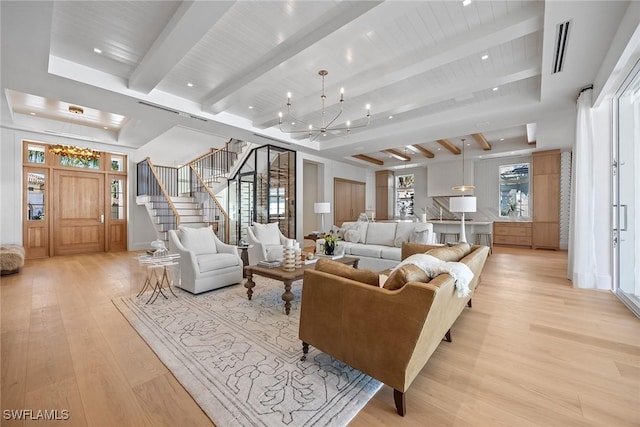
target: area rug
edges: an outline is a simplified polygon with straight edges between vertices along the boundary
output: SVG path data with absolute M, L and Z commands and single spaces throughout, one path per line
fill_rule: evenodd
M 289 316 L 285 315 L 281 296 L 284 285 L 271 279 L 257 278 L 252 301 L 247 300 L 246 290 L 241 284 L 195 296 L 183 291 L 178 293 L 178 297 L 159 298 L 153 304 L 145 305 L 147 298 L 131 296 L 113 300 L 114 304 L 217 426 L 345 426 L 380 388 L 381 383 L 311 347 L 306 362 L 301 362 L 302 348 L 298 335 L 300 300 L 300 283 L 293 283 L 294 298 Z

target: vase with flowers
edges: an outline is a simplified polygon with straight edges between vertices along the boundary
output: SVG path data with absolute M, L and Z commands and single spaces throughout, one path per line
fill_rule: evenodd
M 333 255 L 336 247 L 338 246 L 338 237 L 331 231 L 330 233 L 324 236 L 324 253 L 327 255 Z

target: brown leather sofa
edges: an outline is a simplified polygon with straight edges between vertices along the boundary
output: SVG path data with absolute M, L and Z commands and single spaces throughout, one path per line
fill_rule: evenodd
M 468 297 L 458 298 L 454 279 L 448 274 L 441 274 L 426 283 L 410 281 L 397 290 L 390 290 L 314 269 L 305 271 L 302 293 L 299 334 L 299 338 L 303 341 L 304 361 L 310 345 L 359 370 L 393 388 L 395 403 L 398 414 L 404 416 L 406 412 L 405 393 L 445 336 L 450 340 L 450 329 L 464 308 L 471 305 L 471 298 L 479 282 L 480 275 L 490 249 L 485 246 L 473 246 L 470 253 L 459 260 L 467 265 L 475 275 L 469 286 L 471 293 Z M 431 247 L 413 244 L 412 248 L 403 248 L 403 259 L 410 254 L 422 251 Z

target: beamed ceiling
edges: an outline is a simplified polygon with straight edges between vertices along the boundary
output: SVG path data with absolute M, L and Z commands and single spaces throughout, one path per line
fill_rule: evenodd
M 3 126 L 43 133 L 72 133 L 88 140 L 135 149 L 182 131 L 203 136 L 194 140 L 215 143 L 233 137 L 259 143 L 272 143 L 330 158 L 375 168 L 453 160 L 459 155 L 464 137 L 467 157 L 488 157 L 570 146 L 571 140 L 552 137 L 554 120 L 575 120 L 575 101 L 580 89 L 592 83 L 629 2 L 618 1 L 472 1 L 466 7 L 462 1 L 291 1 L 147 1 L 1 2 Z M 348 119 L 354 127 L 364 123 L 365 104 L 371 104 L 370 126 L 346 132 L 330 132 L 311 141 L 303 134 L 280 132 L 277 113 L 286 111 L 286 93 L 291 92 L 292 112 L 302 121 L 318 124 L 321 120 L 321 68 L 329 72 L 325 79 L 327 117 L 332 116 L 339 104 L 340 88 L 344 88 L 344 111 L 334 124 L 344 126 Z M 552 73 L 557 45 L 557 25 L 570 21 L 562 72 Z M 540 133 L 528 140 L 526 125 L 535 122 Z M 82 106 L 84 115 L 70 115 L 68 105 Z M 176 162 L 189 160 L 180 157 L 185 150 L 175 147 Z

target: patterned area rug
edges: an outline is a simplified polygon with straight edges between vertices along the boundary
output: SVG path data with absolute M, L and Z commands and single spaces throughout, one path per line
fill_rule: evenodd
M 167 300 L 160 298 L 153 304 L 145 305 L 146 298 L 132 296 L 114 300 L 114 304 L 218 427 L 235 426 L 345 426 L 380 388 L 381 383 L 311 347 L 307 361 L 301 362 L 302 349 L 298 334 L 301 283 L 294 283 L 293 292 L 295 296 L 289 316 L 285 315 L 282 298 L 283 287 L 280 282 L 258 277 L 252 302 L 247 299 L 246 290 L 241 284 L 195 296 L 183 291 Z

